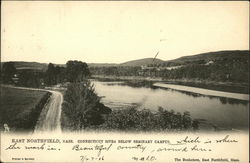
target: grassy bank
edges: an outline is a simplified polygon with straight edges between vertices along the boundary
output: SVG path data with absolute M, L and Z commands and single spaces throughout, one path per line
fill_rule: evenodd
M 162 82 L 170 84 L 174 84 L 193 87 L 209 89 L 213 90 L 229 92 L 236 93 L 240 93 L 249 94 L 249 83 L 245 83 L 227 82 L 211 81 L 207 80 L 193 79 L 172 79 L 152 78 L 147 77 L 127 76 L 121 76 L 117 77 L 113 76 L 108 76 L 96 75 L 92 78 L 97 79 L 103 81 L 115 81 L 113 80 L 120 81 L 126 81 L 132 86 L 141 86 L 145 85 L 147 87 L 151 86 L 155 82 Z
M 3 130 L 3 125 L 4 123 L 8 124 L 9 127 L 11 131 L 32 131 L 34 128 L 44 105 L 45 105 L 47 101 L 50 96 L 50 93 L 43 91 L 23 90 L 14 88 L 6 87 L 0 87 L 1 89 L 1 96 L 0 103 L 1 101 L 0 120 L 0 129 Z

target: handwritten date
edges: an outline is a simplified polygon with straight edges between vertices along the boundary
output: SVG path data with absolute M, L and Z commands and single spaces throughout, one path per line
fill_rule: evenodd
M 81 155 L 80 158 L 80 159 L 82 162 L 95 161 L 104 161 L 104 156 L 93 157 L 84 155 L 85 156 Z

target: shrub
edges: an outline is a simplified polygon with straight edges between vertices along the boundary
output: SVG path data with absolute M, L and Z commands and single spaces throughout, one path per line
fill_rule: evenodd
M 104 130 L 114 130 L 135 131 L 153 131 L 174 130 L 186 130 L 191 129 L 192 120 L 189 112 L 184 112 L 184 114 L 179 113 L 175 113 L 173 110 L 169 111 L 165 110 L 161 107 L 159 107 L 158 111 L 154 113 L 151 111 L 146 109 L 140 110 L 135 109 L 137 108 L 129 108 L 121 110 L 113 110 L 112 113 L 107 116 L 104 123 L 98 127 Z

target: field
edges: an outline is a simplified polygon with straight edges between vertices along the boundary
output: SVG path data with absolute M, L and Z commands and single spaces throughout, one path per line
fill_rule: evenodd
M 1 104 L 0 113 L 0 129 L 3 130 L 3 125 L 4 123 L 8 124 L 9 127 L 11 131 L 32 131 L 34 128 L 37 120 L 43 107 L 50 95 L 51 94 L 43 91 L 41 91 L 25 90 L 7 87 L 0 87 L 1 89 L 1 96 L 0 100 Z

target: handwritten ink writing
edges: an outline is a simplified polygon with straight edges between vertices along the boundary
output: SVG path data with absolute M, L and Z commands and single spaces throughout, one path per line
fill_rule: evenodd
M 185 139 L 178 141 L 176 142 L 180 144 L 187 143 L 200 143 L 199 137 L 197 137 L 194 139 L 190 138 L 187 136 L 186 135 Z
M 34 150 L 35 149 L 40 150 L 44 150 L 45 143 L 44 143 L 40 146 L 25 146 L 25 149 L 30 149 Z
M 216 143 L 235 143 L 239 141 L 233 139 L 229 139 L 229 135 L 226 135 L 223 139 L 217 140 L 216 139 Z
M 78 151 L 85 150 L 94 150 L 94 148 L 92 147 L 80 147 L 80 146 L 78 143 L 76 146 L 75 144 L 72 148 L 72 150 Z
M 96 144 L 95 149 L 98 150 L 98 154 L 96 155 L 100 156 L 101 152 L 107 150 L 105 151 L 109 151 L 112 146 L 112 144 L 111 144 L 107 147 L 106 147 L 103 145 L 97 145 Z
M 75 144 L 72 148 L 73 151 L 91 151 L 95 150 L 98 151 L 97 156 L 100 156 L 101 152 L 104 151 L 109 151 L 112 146 L 112 144 L 107 145 L 109 146 L 100 145 L 96 145 L 93 147 L 81 147 L 78 143 L 76 146 Z
M 83 155 L 85 156 L 81 155 L 80 158 L 80 159 L 82 162 L 93 161 L 104 161 L 104 156 L 95 157 L 91 156 Z
M 202 152 L 211 151 L 211 149 L 209 149 L 201 148 L 196 145 L 192 147 L 191 150 L 192 151 L 201 151 Z
M 188 152 L 187 147 L 184 147 L 180 148 L 159 148 L 156 150 L 157 152 L 168 151 L 181 152 Z
M 4 150 L 7 150 L 17 149 L 21 149 L 18 145 L 17 147 L 17 143 L 13 143 L 15 144 L 12 144 L 8 147 Z
M 154 156 L 144 156 L 140 157 L 134 156 L 133 155 L 132 160 L 137 161 L 141 161 L 139 162 L 144 161 L 155 161 L 156 159 L 156 157 Z
M 132 146 L 119 146 L 118 145 L 117 150 L 130 149 L 138 149 L 142 151 L 140 152 L 144 152 L 146 148 L 147 147 L 140 144 Z

